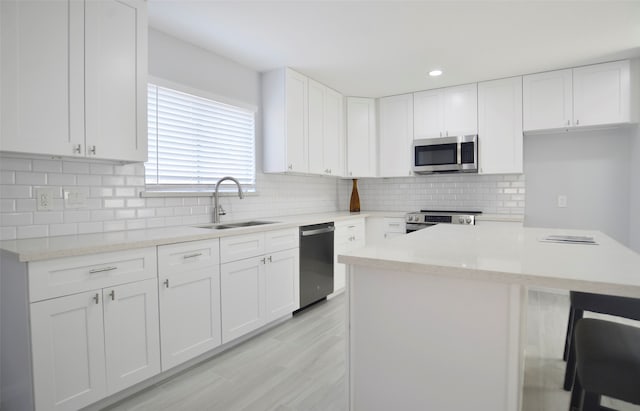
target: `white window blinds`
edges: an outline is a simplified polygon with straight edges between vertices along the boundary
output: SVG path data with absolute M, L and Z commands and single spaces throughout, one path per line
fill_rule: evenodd
M 252 111 L 160 86 L 148 84 L 148 161 L 145 165 L 145 179 L 148 186 L 160 185 L 165 186 L 177 185 L 197 188 L 202 185 L 213 185 L 222 177 L 229 175 L 238 178 L 244 189 L 255 190 L 255 117 Z

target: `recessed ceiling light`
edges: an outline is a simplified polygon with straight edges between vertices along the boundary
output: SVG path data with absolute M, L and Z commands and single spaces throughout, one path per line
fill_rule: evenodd
M 434 77 L 439 76 L 443 73 L 442 70 L 433 70 L 428 73 L 428 75 Z

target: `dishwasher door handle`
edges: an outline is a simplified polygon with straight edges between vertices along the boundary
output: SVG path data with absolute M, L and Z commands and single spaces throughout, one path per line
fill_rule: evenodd
M 318 229 L 303 231 L 300 232 L 300 235 L 304 237 L 309 236 L 315 235 L 332 232 L 335 231 L 335 227 L 331 226 L 332 227 L 329 227 Z

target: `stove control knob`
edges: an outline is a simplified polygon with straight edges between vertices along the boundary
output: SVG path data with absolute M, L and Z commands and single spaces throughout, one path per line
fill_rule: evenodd
M 464 217 L 460 216 L 458 217 L 458 221 L 460 224 L 464 224 L 465 222 L 465 221 Z
M 467 225 L 468 224 L 471 224 L 472 222 L 472 221 L 471 217 L 466 217 L 465 221 Z

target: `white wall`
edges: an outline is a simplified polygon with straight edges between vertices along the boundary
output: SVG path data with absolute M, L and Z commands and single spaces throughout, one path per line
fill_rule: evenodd
M 525 136 L 524 153 L 524 169 L 527 181 L 527 199 L 525 213 L 525 224 L 530 226 L 589 229 L 601 230 L 624 244 L 629 244 L 630 186 L 630 141 L 632 134 L 636 132 L 634 128 L 620 128 L 616 129 Z M 557 196 L 561 194 L 567 196 L 567 208 L 557 208 Z
M 640 125 L 636 130 L 635 136 L 631 136 L 631 147 L 630 154 L 631 160 L 630 197 L 630 215 L 629 219 L 630 235 L 629 234 L 630 239 L 629 243 L 631 248 L 640 254 Z

